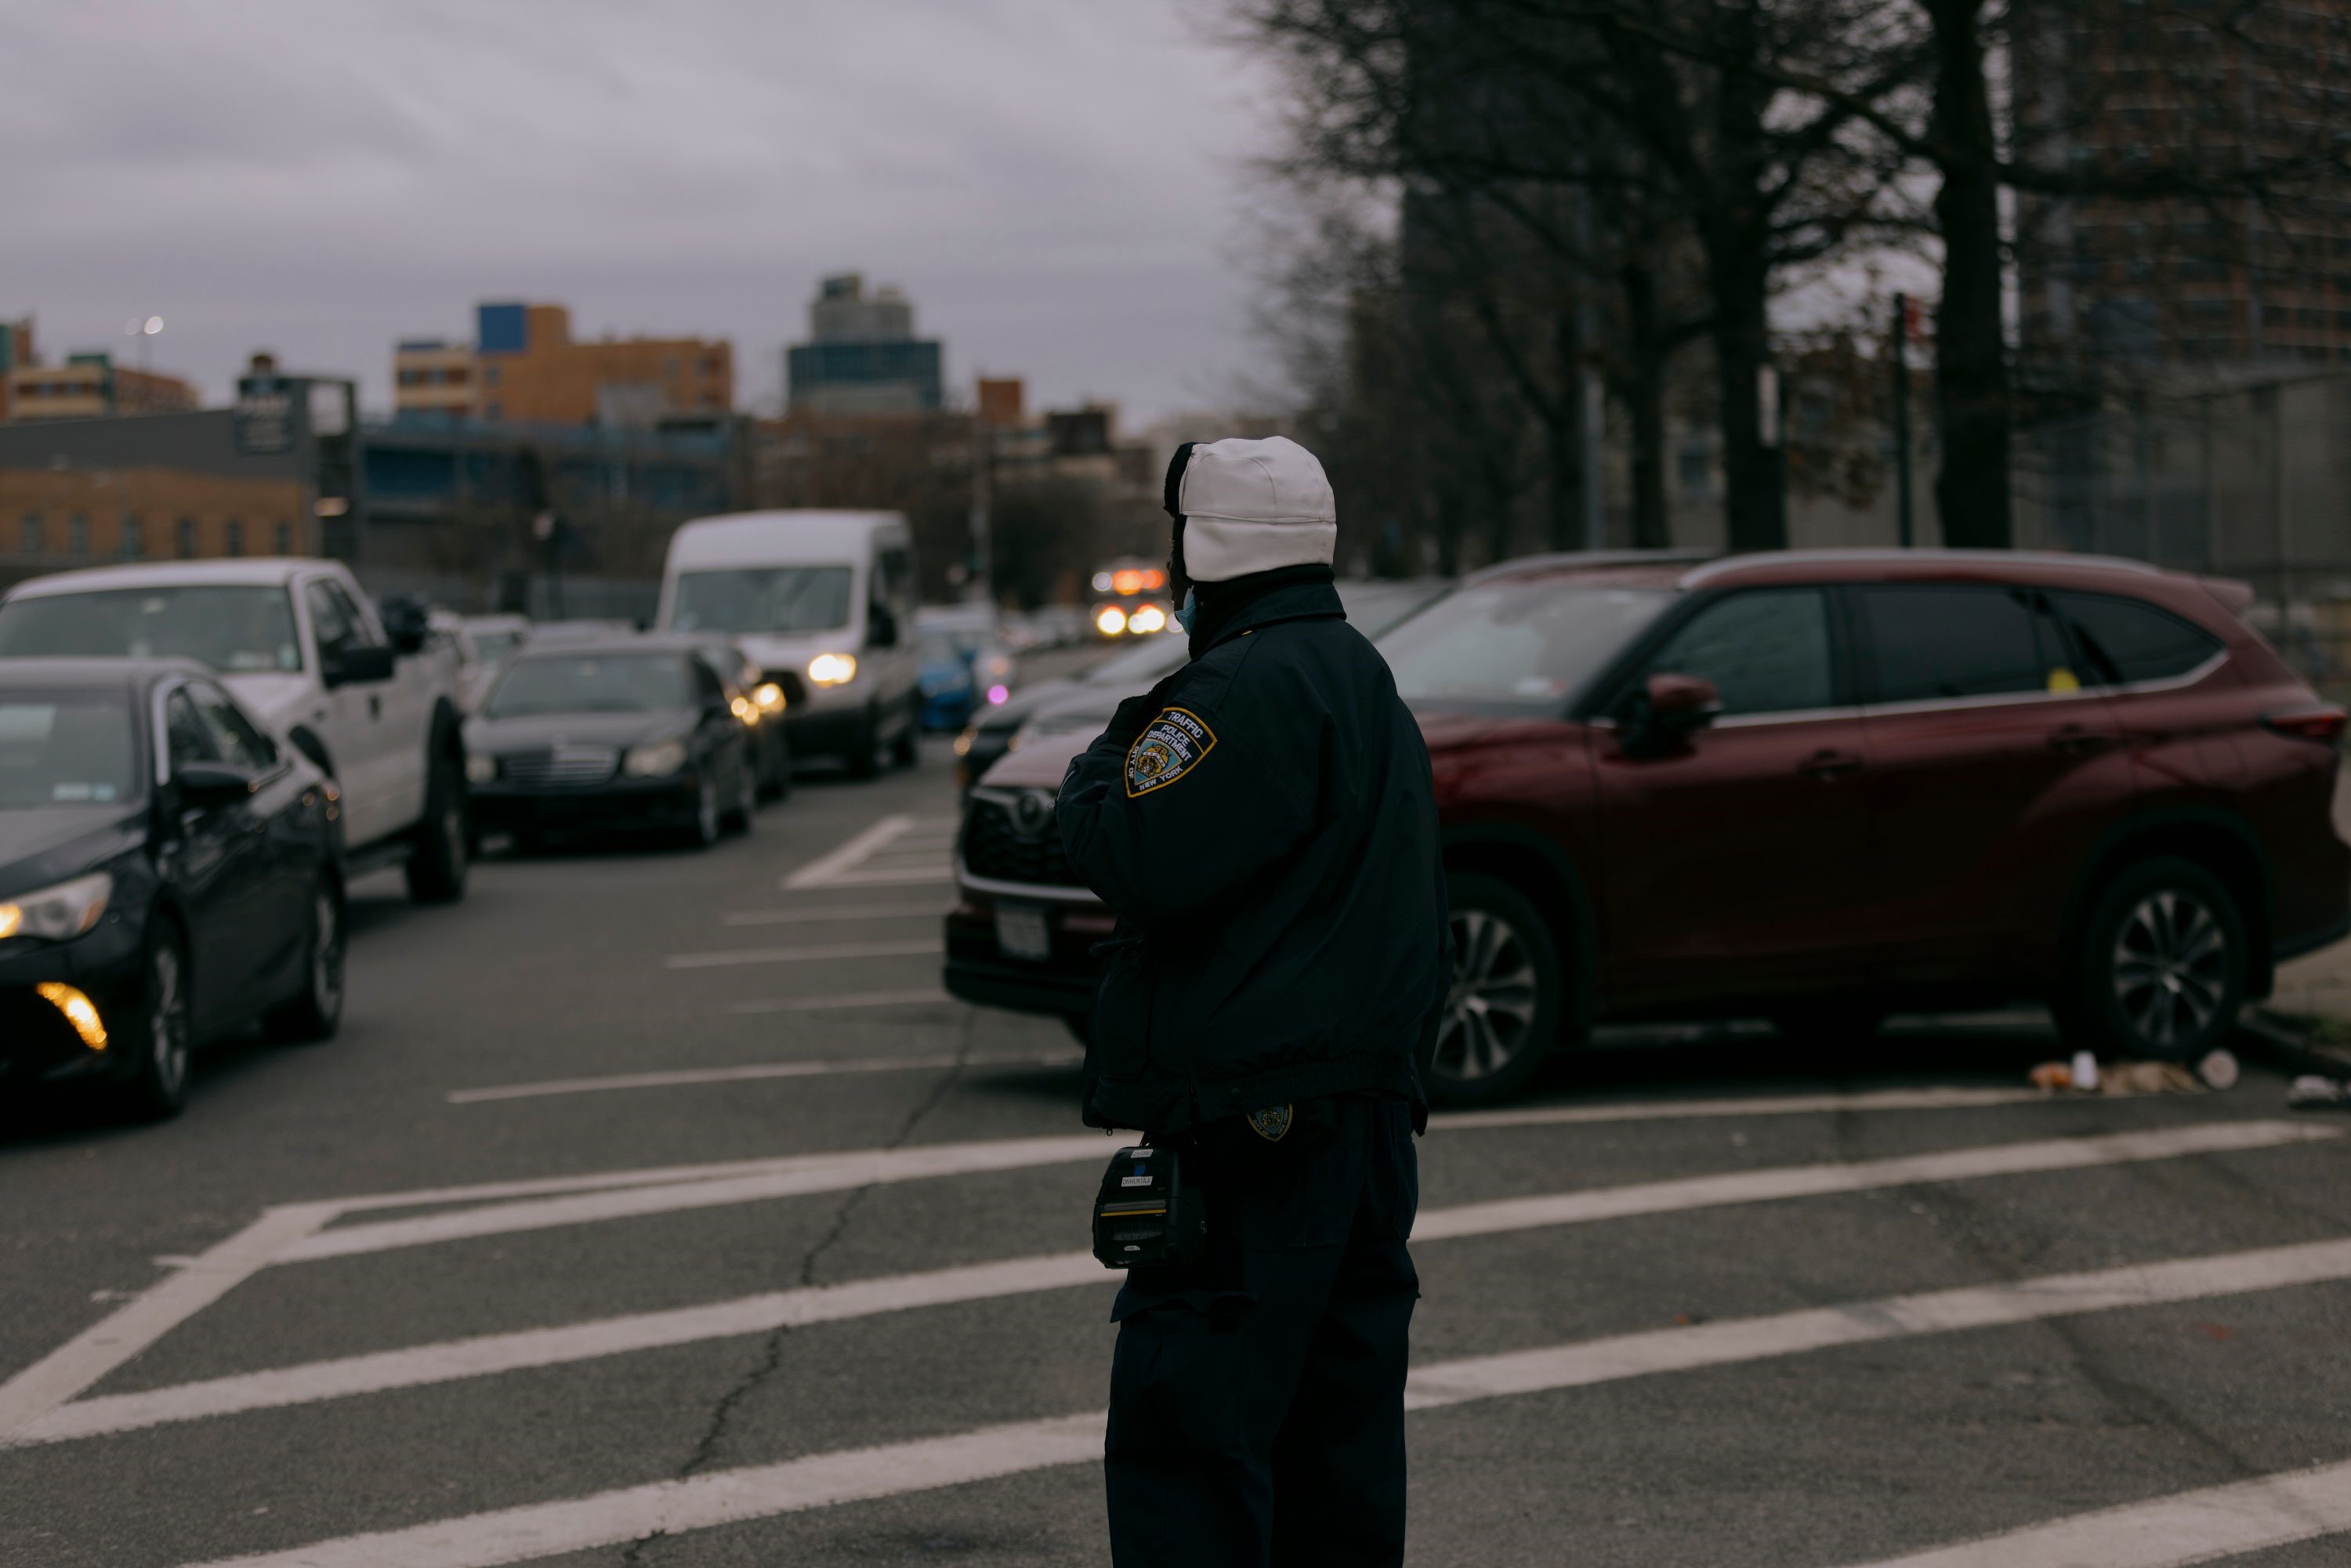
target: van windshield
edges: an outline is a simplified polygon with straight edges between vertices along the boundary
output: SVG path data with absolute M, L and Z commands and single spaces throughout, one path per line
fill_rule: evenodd
M 677 580 L 672 619 L 674 630 L 717 632 L 731 634 L 780 633 L 842 629 L 849 625 L 852 572 L 848 566 L 783 566 L 680 573 Z

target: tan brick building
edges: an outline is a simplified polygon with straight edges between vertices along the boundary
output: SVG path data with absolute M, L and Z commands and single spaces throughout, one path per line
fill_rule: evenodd
M 295 478 L 250 478 L 167 468 L 92 469 L 0 468 L 0 582 L 39 572 L 128 559 L 213 558 L 296 553 L 308 545 L 303 527 L 306 488 Z
M 19 364 L 6 371 L 7 393 L 0 402 L 8 419 L 18 421 L 106 417 L 113 415 L 189 412 L 200 406 L 195 387 L 181 378 L 113 364 L 106 354 L 77 354 L 61 365 Z
M 478 308 L 476 341 L 469 345 L 415 339 L 397 345 L 394 359 L 395 406 L 404 413 L 456 415 L 496 423 L 649 424 L 664 418 L 730 413 L 736 399 L 731 344 L 720 340 L 639 338 L 578 340 L 571 336 L 569 311 L 561 305 L 499 304 Z

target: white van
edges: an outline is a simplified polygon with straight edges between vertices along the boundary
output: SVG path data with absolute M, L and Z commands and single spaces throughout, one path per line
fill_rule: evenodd
M 796 758 L 837 756 L 856 777 L 871 776 L 883 746 L 900 767 L 915 762 L 920 717 L 919 654 L 914 635 L 915 574 L 910 529 L 900 513 L 777 509 L 691 520 L 677 529 L 669 547 L 656 623 L 664 631 L 726 635 L 737 642 L 781 691 L 788 737 Z

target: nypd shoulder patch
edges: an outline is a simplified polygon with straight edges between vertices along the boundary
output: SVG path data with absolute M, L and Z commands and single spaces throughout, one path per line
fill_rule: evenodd
M 1144 728 L 1125 756 L 1126 794 L 1131 799 L 1149 794 L 1176 782 L 1192 769 L 1216 746 L 1217 737 L 1198 716 L 1185 708 L 1171 706 L 1164 710 Z
M 1279 1143 L 1288 1134 L 1294 1121 L 1293 1104 L 1285 1103 L 1248 1113 L 1245 1119 L 1253 1132 L 1265 1141 Z

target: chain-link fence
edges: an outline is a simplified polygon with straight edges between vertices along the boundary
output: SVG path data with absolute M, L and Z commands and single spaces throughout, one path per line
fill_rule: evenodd
M 2189 390 L 2150 388 L 2108 401 L 2097 413 L 2041 423 L 2019 433 L 2017 540 L 2019 546 L 2127 556 L 2170 569 L 2244 580 L 2257 596 L 2248 618 L 2312 682 L 2337 700 L 2351 693 L 2351 374 L 2337 372 Z

